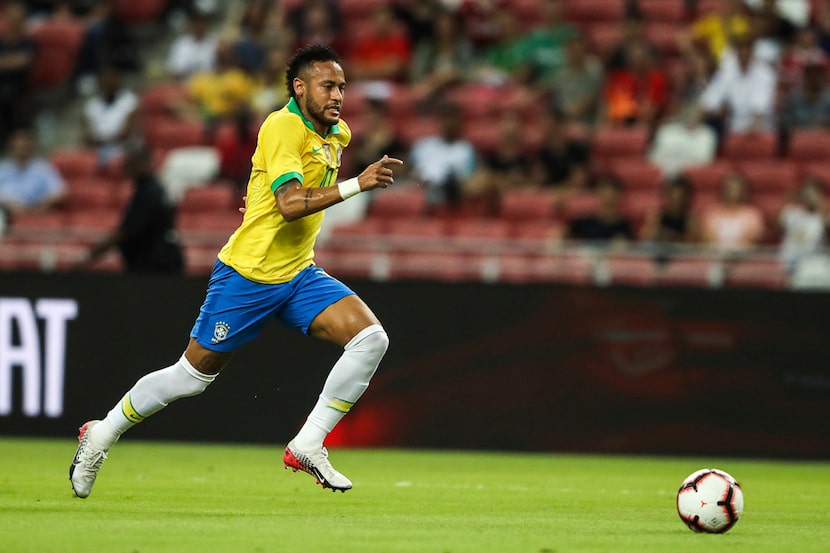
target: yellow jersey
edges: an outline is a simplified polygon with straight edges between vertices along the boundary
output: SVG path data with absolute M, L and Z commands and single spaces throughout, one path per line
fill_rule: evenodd
M 343 120 L 331 127 L 327 136 L 321 136 L 303 115 L 293 97 L 285 107 L 269 115 L 259 130 L 256 148 L 252 158 L 252 170 L 247 189 L 247 204 L 242 223 L 219 253 L 219 259 L 248 279 L 257 282 L 271 284 L 288 282 L 301 271 L 313 263 L 314 254 L 313 247 L 324 217 L 323 210 L 288 223 L 279 212 L 274 194 L 278 187 L 294 179 L 298 180 L 303 187 L 327 187 L 335 184 L 343 150 L 350 142 L 351 132 Z

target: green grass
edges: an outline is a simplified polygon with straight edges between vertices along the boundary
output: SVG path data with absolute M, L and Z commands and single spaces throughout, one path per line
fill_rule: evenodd
M 344 494 L 320 490 L 308 475 L 282 470 L 280 448 L 147 443 L 125 440 L 113 449 L 90 498 L 82 500 L 72 496 L 66 472 L 76 446 L 70 441 L 0 439 L 0 552 L 9 553 L 301 552 L 372 553 L 412 552 L 641 553 L 657 552 L 802 553 L 830 552 L 830 464 L 739 460 L 371 450 L 334 450 L 331 455 L 336 466 L 353 479 L 356 488 Z M 732 473 L 742 483 L 747 507 L 740 522 L 727 535 L 692 534 L 678 519 L 674 505 L 676 489 L 686 475 L 703 466 L 716 466 Z

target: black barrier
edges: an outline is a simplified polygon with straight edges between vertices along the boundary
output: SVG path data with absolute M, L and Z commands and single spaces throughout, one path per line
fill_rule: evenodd
M 753 455 L 757 456 L 830 457 L 829 345 L 823 331 L 830 307 L 830 295 L 746 290 L 700 290 L 420 283 L 349 282 L 382 319 L 391 337 L 390 350 L 366 395 L 330 438 L 331 445 L 424 447 L 562 451 Z M 206 279 L 88 275 L 0 274 L 0 435 L 70 436 L 86 419 L 103 416 L 137 378 L 152 369 L 169 365 L 181 354 L 204 293 Z M 227 370 L 198 398 L 182 400 L 133 429 L 129 438 L 285 443 L 303 421 L 340 349 L 274 324 L 236 356 Z

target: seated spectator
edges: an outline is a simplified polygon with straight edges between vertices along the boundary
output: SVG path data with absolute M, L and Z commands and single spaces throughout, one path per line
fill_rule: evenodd
M 827 84 L 827 64 L 812 64 L 805 67 L 802 84 L 790 92 L 785 99 L 781 117 L 781 127 L 786 130 L 812 128 L 830 128 L 830 89 Z
M 627 54 L 629 47 L 636 44 L 642 46 L 648 50 L 651 55 L 656 57 L 657 53 L 656 49 L 649 42 L 645 33 L 645 22 L 641 13 L 636 9 L 628 9 L 623 20 L 620 24 L 619 29 L 619 35 L 604 55 L 604 62 L 607 73 L 608 72 L 624 69 L 627 63 Z
M 83 94 L 92 94 L 97 77 L 103 67 L 114 67 L 123 72 L 133 72 L 139 70 L 142 64 L 139 47 L 129 25 L 125 25 L 118 19 L 115 8 L 115 0 L 100 0 L 86 19 L 86 28 L 77 63 L 78 87 Z
M 350 76 L 356 80 L 365 80 L 391 82 L 403 81 L 407 73 L 411 55 L 411 45 L 408 38 L 403 29 L 395 20 L 391 7 L 387 5 L 380 5 L 374 9 L 371 18 L 372 25 L 366 33 L 356 37 L 349 52 Z
M 748 34 L 733 38 L 736 63 L 731 63 L 727 57 L 721 64 L 701 96 L 700 104 L 707 116 L 717 121 L 718 125 L 725 127 L 729 132 L 742 133 L 772 130 L 774 123 L 774 115 L 776 83 L 776 72 L 765 62 L 753 58 L 753 40 Z
M 23 109 L 28 73 L 33 64 L 35 56 L 35 45 L 27 35 L 26 28 L 26 6 L 20 2 L 10 2 L 4 8 L 5 30 L 0 35 L 0 148 L 3 147 L 12 129 L 24 123 L 21 116 Z
M 83 130 L 85 143 L 98 149 L 99 165 L 103 167 L 120 154 L 124 143 L 138 134 L 138 115 L 139 99 L 135 93 L 123 87 L 121 76 L 115 68 L 107 67 L 102 70 L 99 76 L 96 94 L 85 102 L 83 112 Z
M 403 153 L 403 147 L 398 138 L 396 131 L 389 114 L 388 106 L 381 99 L 370 99 L 364 112 L 363 119 L 366 130 L 355 137 L 350 148 L 349 158 L 353 167 L 365 167 L 386 155 L 396 158 L 401 158 Z
M 131 145 L 126 151 L 124 158 L 124 172 L 133 180 L 134 192 L 125 210 L 119 226 L 91 248 L 87 256 L 78 263 L 75 268 L 84 268 L 113 248 L 118 248 L 124 261 L 127 271 L 131 273 L 177 274 L 182 272 L 184 264 L 182 249 L 177 236 L 175 225 L 175 207 L 152 170 L 152 154 L 146 147 Z
M 604 81 L 604 72 L 601 61 L 590 53 L 586 38 L 580 34 L 574 34 L 568 41 L 566 45 L 564 62 L 554 75 L 553 79 L 548 83 L 552 88 L 556 104 L 570 120 L 591 127 L 596 123 L 601 94 Z
M 484 83 L 495 85 L 501 85 L 509 83 L 518 83 L 527 84 L 532 76 L 532 61 L 530 57 L 530 52 L 526 47 L 516 15 L 507 7 L 500 7 L 496 13 L 495 25 L 498 33 L 494 40 L 485 47 L 481 54 L 476 74 L 476 79 Z
M 717 68 L 717 64 L 711 56 L 704 52 L 696 50 L 682 56 L 683 63 L 680 67 L 680 71 L 674 75 L 673 90 L 671 104 L 674 117 L 685 118 L 693 115 L 700 116 L 700 98 L 710 81 Z
M 285 83 L 288 54 L 284 47 L 274 47 L 268 51 L 267 62 L 264 71 L 257 78 L 251 100 L 251 107 L 255 118 L 262 121 L 270 113 L 283 107 L 289 101 Z
M 229 117 L 241 107 L 250 103 L 254 90 L 254 83 L 247 73 L 240 68 L 235 57 L 232 44 L 226 41 L 220 41 L 217 47 L 216 58 L 216 65 L 213 71 L 197 73 L 189 79 L 187 85 L 193 105 L 184 106 L 185 111 L 191 111 L 195 110 L 209 128 L 214 128 L 221 120 Z
M 804 70 L 808 65 L 820 65 L 828 63 L 828 56 L 821 48 L 818 41 L 818 33 L 814 27 L 806 27 L 798 31 L 794 43 L 789 46 L 783 54 L 778 72 L 781 90 L 786 93 L 802 85 Z
M 476 153 L 472 144 L 462 137 L 462 119 L 459 107 L 450 103 L 438 105 L 434 108 L 440 124 L 440 132 L 436 135 L 422 137 L 414 143 L 410 156 L 414 178 L 427 187 L 427 201 L 432 207 L 447 206 L 455 207 L 460 203 L 462 190 L 466 182 L 472 175 L 476 166 Z
M 753 51 L 753 56 L 770 64 L 773 68 L 777 68 L 785 45 L 791 43 L 794 29 L 791 25 L 787 31 L 782 26 L 788 22 L 779 17 L 773 8 L 771 12 L 762 8 L 750 11 L 749 19 L 750 35 L 754 38 Z
M 174 40 L 170 48 L 167 63 L 167 67 L 170 74 L 179 79 L 185 79 L 196 73 L 211 71 L 214 67 L 217 44 L 217 38 L 209 32 L 210 24 L 209 16 L 205 13 L 197 10 L 190 16 L 188 32 L 180 35 Z
M 795 270 L 800 260 L 811 255 L 819 253 L 826 244 L 826 231 L 830 219 L 821 182 L 812 178 L 808 178 L 789 202 L 782 209 L 778 218 L 778 224 L 783 233 L 780 252 L 781 259 L 790 270 Z
M 596 192 L 599 202 L 597 214 L 578 218 L 571 221 L 568 225 L 568 237 L 578 239 L 620 245 L 635 238 L 631 222 L 624 214 L 622 208 L 622 187 L 620 182 L 609 176 L 600 176 L 596 184 Z
M 603 92 L 605 103 L 604 107 L 606 120 L 615 123 L 653 125 L 668 106 L 668 81 L 665 75 L 655 64 L 647 48 L 639 43 L 632 43 L 626 50 L 626 67 L 613 71 L 608 75 Z
M 692 210 L 693 188 L 687 180 L 680 178 L 669 181 L 661 191 L 662 201 L 659 210 L 652 212 L 647 215 L 642 231 L 642 239 L 658 244 L 673 243 L 688 243 L 697 241 L 699 236 L 699 220 Z
M 289 20 L 295 37 L 294 50 L 314 44 L 323 44 L 329 46 L 338 52 L 344 53 L 348 51 L 344 33 L 339 23 L 342 19 L 339 14 L 336 2 L 324 0 L 313 0 L 299 4 L 297 8 L 289 14 Z
M 430 38 L 434 33 L 436 22 L 449 8 L 445 7 L 440 0 L 393 0 L 391 3 L 396 17 L 406 28 L 410 43 L 417 44 Z M 459 10 L 451 10 L 455 13 L 459 13 Z M 459 20 L 459 29 L 463 26 Z
M 65 186 L 62 177 L 49 161 L 35 156 L 36 146 L 34 133 L 29 128 L 20 128 L 12 133 L 9 140 L 8 157 L 0 163 L 0 207 L 12 214 L 30 211 L 44 210 L 60 204 L 65 199 Z
M 667 178 L 673 179 L 679 175 L 682 170 L 690 166 L 710 163 L 716 155 L 717 143 L 717 136 L 713 129 L 703 123 L 698 112 L 681 113 L 679 117 L 668 120 L 659 126 L 652 142 L 648 157 L 653 163 L 660 167 Z
M 729 43 L 730 37 L 749 34 L 750 25 L 746 7 L 742 0 L 721 0 L 719 10 L 713 13 L 707 14 L 694 21 L 688 32 L 683 34 L 679 38 L 679 44 L 681 51 L 689 52 L 699 45 L 705 49 L 714 59 L 720 61 L 721 56 Z
M 474 60 L 474 52 L 472 44 L 464 34 L 459 17 L 450 11 L 442 10 L 435 18 L 432 35 L 416 43 L 409 74 L 411 83 L 419 97 L 427 99 L 433 98 L 451 86 L 464 80 Z
M 747 6 L 755 13 L 762 14 L 768 21 L 769 34 L 781 43 L 788 43 L 793 40 L 798 29 L 804 27 L 808 24 L 810 15 L 810 0 L 744 0 Z
M 542 186 L 556 189 L 562 191 L 563 195 L 581 189 L 586 185 L 589 171 L 589 149 L 583 141 L 573 138 L 569 133 L 569 121 L 566 115 L 557 109 L 553 108 L 547 110 L 540 121 L 543 131 L 543 140 L 538 155 L 538 160 L 534 182 L 539 182 Z
M 521 43 L 520 48 L 522 61 L 528 64 L 530 74 L 526 78 L 536 81 L 549 82 L 565 64 L 566 56 L 566 46 L 571 38 L 577 34 L 575 27 L 566 21 L 563 16 L 563 0 L 548 0 L 541 3 L 540 23 Z
M 473 201 L 481 201 L 489 215 L 496 215 L 503 191 L 524 187 L 532 184 L 533 160 L 523 143 L 523 127 L 521 118 L 516 113 L 507 113 L 498 121 L 499 129 L 498 142 L 492 150 L 484 153 L 475 173 L 467 182 L 463 191 L 465 197 Z
M 729 253 L 748 249 L 759 244 L 763 237 L 765 229 L 763 215 L 759 208 L 749 203 L 748 198 L 748 189 L 745 180 L 739 174 L 731 174 L 725 178 L 722 186 L 720 202 L 705 209 L 702 214 L 701 229 L 703 242 L 714 247 L 722 252 Z

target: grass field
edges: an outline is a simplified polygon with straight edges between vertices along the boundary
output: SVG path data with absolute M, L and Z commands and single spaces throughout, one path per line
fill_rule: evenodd
M 344 494 L 321 490 L 308 475 L 282 470 L 280 448 L 123 442 L 113 449 L 91 496 L 84 501 L 73 497 L 66 472 L 75 448 L 73 441 L 0 439 L 0 552 L 9 553 L 311 552 L 402 552 L 645 553 L 656 552 L 805 553 L 830 551 L 830 464 L 739 460 L 373 450 L 333 450 L 333 463 L 353 480 L 356 488 Z M 714 465 L 733 473 L 743 486 L 747 506 L 741 521 L 725 535 L 696 535 L 682 525 L 675 511 L 675 492 L 683 478 L 697 468 Z

